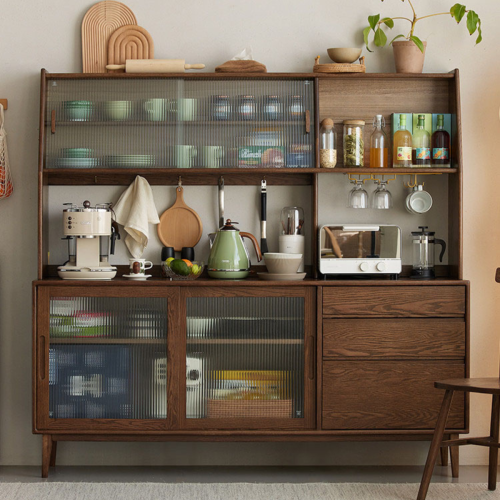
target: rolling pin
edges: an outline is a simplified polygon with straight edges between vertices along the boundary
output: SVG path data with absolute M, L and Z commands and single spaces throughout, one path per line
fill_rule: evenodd
M 107 65 L 105 69 L 114 70 L 125 69 L 125 73 L 181 73 L 189 69 L 205 69 L 205 64 L 185 64 L 185 60 L 179 59 L 139 59 L 135 60 L 126 60 L 125 65 Z

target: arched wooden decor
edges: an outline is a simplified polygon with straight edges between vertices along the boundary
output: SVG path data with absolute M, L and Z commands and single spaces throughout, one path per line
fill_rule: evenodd
M 126 60 L 137 59 L 154 59 L 154 45 L 152 37 L 147 30 L 139 26 L 130 25 L 124 26 L 116 30 L 111 36 L 108 43 L 108 64 L 125 64 Z M 125 70 L 118 70 L 117 71 L 122 72 Z

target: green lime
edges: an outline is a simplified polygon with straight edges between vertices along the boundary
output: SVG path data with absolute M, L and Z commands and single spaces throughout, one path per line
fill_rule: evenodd
M 179 259 L 175 259 L 170 262 L 170 267 L 174 273 L 175 273 L 181 276 L 188 276 L 190 273 L 190 269 L 187 264 L 183 260 Z

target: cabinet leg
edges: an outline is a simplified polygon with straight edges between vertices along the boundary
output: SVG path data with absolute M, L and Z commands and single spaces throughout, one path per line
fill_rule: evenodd
M 490 436 L 493 443 L 499 443 L 499 424 L 500 402 L 500 395 L 493 395 L 492 400 L 492 406 L 490 430 Z M 493 446 L 489 447 L 489 458 L 488 481 L 488 490 L 496 490 L 498 459 L 498 448 Z
M 451 465 L 452 473 L 452 477 L 454 478 L 458 478 L 459 476 L 459 446 L 450 446 Z M 457 434 L 453 434 L 449 436 L 451 440 L 458 439 L 459 435 Z
M 53 440 L 52 441 L 52 445 L 50 459 L 50 467 L 55 467 L 56 463 L 56 459 L 57 447 L 58 442 Z
M 446 390 L 441 407 L 433 437 L 430 447 L 424 470 L 417 498 L 417 500 L 425 500 L 429 486 L 432 477 L 433 471 L 440 448 L 451 404 L 453 394 L 453 390 Z
M 43 435 L 42 438 L 42 478 L 47 478 L 48 476 L 50 462 L 51 458 L 52 446 L 52 439 L 51 435 Z

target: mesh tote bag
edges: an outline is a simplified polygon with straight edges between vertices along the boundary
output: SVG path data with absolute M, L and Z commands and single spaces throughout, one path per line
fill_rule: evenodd
M 13 193 L 13 186 L 8 154 L 7 145 L 6 132 L 4 126 L 4 109 L 2 104 L 0 104 L 0 199 L 8 198 Z

